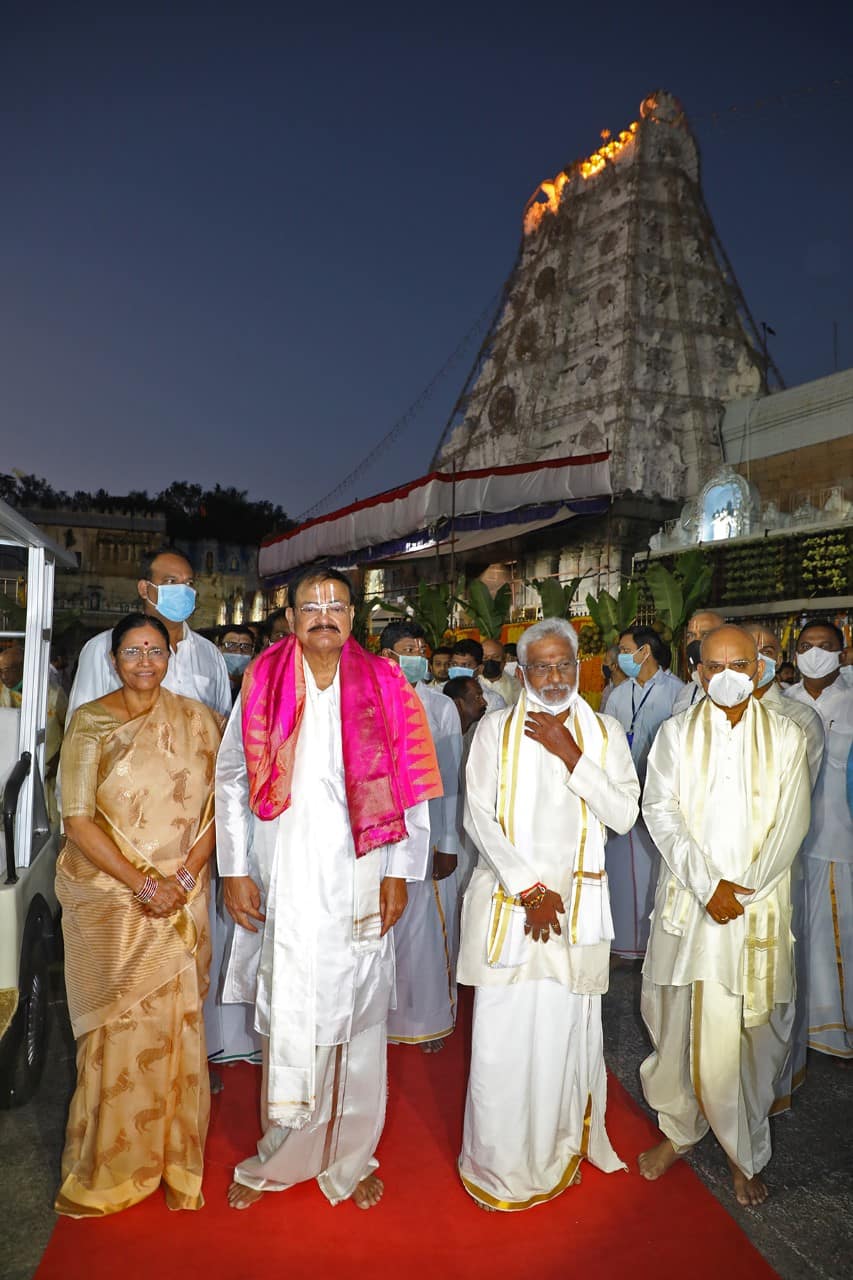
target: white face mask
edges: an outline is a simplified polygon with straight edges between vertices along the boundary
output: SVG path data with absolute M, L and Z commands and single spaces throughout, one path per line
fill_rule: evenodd
M 722 707 L 733 708 L 745 701 L 752 693 L 754 688 L 752 679 L 744 673 L 727 668 L 712 676 L 708 684 L 707 693 L 714 703 Z
M 511 677 L 514 677 L 518 664 L 516 660 L 507 660 L 504 667 L 504 673 Z
M 568 695 L 556 703 L 547 701 L 531 687 L 525 672 L 523 672 L 524 682 L 528 700 L 535 710 L 541 709 L 553 715 L 559 715 L 570 708 L 574 703 L 578 695 L 577 686 L 572 687 Z
M 796 654 L 797 667 L 803 675 L 811 679 L 821 679 L 833 673 L 840 666 L 841 651 L 830 651 L 813 646 L 804 652 Z

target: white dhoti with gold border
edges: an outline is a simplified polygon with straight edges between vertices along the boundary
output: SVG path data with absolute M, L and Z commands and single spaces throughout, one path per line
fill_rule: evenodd
M 316 1178 L 322 1192 L 332 1205 L 350 1197 L 359 1183 L 378 1167 L 374 1152 L 384 1125 L 387 1089 L 386 1070 L 386 1035 L 382 1023 L 362 1032 L 347 1043 L 315 1048 L 316 1107 L 310 1123 L 297 1130 L 270 1125 L 266 1114 L 268 1038 L 263 1038 L 262 1124 L 265 1132 L 258 1144 L 258 1154 L 236 1165 L 234 1181 L 259 1191 L 281 1191 L 310 1178 Z
M 641 1065 L 640 1072 L 645 1099 L 658 1114 L 659 1129 L 681 1153 L 696 1144 L 711 1129 L 727 1155 L 749 1179 L 762 1170 L 771 1157 L 769 1114 L 774 1097 L 774 1080 L 786 1057 L 794 1015 L 794 1003 L 776 1006 L 767 1022 L 746 1028 L 743 1022 L 743 1000 L 718 983 L 703 981 L 680 987 L 659 986 L 647 981 L 643 985 L 641 1011 L 655 1050 Z
M 819 1052 L 846 1059 L 853 1058 L 853 863 L 828 861 L 806 856 L 803 861 L 805 871 L 808 924 L 808 1047 Z
M 557 981 L 546 979 L 502 988 L 478 988 L 475 997 L 471 1064 L 459 1169 L 465 1189 L 483 1205 L 505 1211 L 524 1210 L 554 1198 L 571 1185 L 583 1158 L 607 1173 L 626 1168 L 609 1142 L 605 1127 L 606 1087 L 601 1020 L 601 996 L 578 996 Z

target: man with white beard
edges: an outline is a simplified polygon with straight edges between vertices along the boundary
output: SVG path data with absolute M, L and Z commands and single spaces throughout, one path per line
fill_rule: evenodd
M 518 643 L 521 695 L 514 707 L 482 718 L 468 757 L 465 825 L 481 854 L 463 904 L 459 980 L 476 988 L 471 1060 L 459 1170 L 465 1188 L 479 1205 L 491 1210 L 518 1211 L 554 1198 L 574 1182 L 584 1157 L 607 1173 L 624 1167 L 610 1143 L 605 1126 L 606 1088 L 601 1020 L 601 994 L 607 990 L 612 926 L 604 861 L 606 827 L 625 833 L 637 818 L 639 786 L 623 729 L 614 718 L 596 715 L 577 692 L 577 637 L 569 621 L 549 618 L 528 629 Z
M 751 694 L 764 669 L 753 638 L 737 627 L 723 625 L 702 641 L 700 672 L 707 696 L 690 710 L 663 723 L 649 754 L 643 801 L 644 818 L 661 856 L 651 935 L 643 971 L 642 1012 L 654 1049 L 640 1068 L 645 1099 L 658 1114 L 661 1142 L 639 1157 L 640 1173 L 650 1182 L 661 1176 L 711 1129 L 726 1152 L 738 1203 L 757 1206 L 768 1196 L 761 1174 L 771 1155 L 769 1113 L 774 1100 L 774 1086 L 787 1051 L 794 1014 L 794 942 L 790 925 L 790 868 L 809 825 L 810 795 L 805 736 L 797 724 L 764 708 Z
M 814 795 L 811 826 L 803 847 L 807 910 L 808 1048 L 845 1061 L 853 1060 L 853 853 L 853 819 L 847 799 L 847 768 L 853 742 L 853 690 L 840 676 L 840 658 L 845 645 L 842 633 L 833 624 L 816 620 L 805 623 L 796 644 L 796 662 L 803 680 L 786 691 L 785 698 L 813 708 L 821 717 L 827 735 L 824 762 Z

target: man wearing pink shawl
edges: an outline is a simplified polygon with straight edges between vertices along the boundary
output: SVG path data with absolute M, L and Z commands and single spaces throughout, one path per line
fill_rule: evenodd
M 216 782 L 217 854 L 227 907 L 237 926 L 222 999 L 252 1003 L 264 1050 L 261 1108 L 264 1133 L 256 1154 L 238 1164 L 227 1198 L 234 1209 L 248 1208 L 265 1191 L 280 1191 L 314 1176 L 332 1205 L 351 1197 L 359 1208 L 372 1208 L 383 1194 L 375 1151 L 384 1123 L 386 1092 L 386 1019 L 395 994 L 392 927 L 407 906 L 406 882 L 425 878 L 429 848 L 428 801 L 442 793 L 434 749 L 420 700 L 394 664 L 366 653 L 350 635 L 353 611 L 348 579 L 333 570 L 307 570 L 289 585 L 288 621 L 293 633 L 267 648 L 248 669 L 218 757 Z

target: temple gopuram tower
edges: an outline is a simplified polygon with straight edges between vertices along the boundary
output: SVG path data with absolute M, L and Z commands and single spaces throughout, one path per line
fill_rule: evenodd
M 525 208 L 520 252 L 497 315 L 433 458 L 433 470 L 451 471 L 535 461 L 610 449 L 613 491 L 616 498 L 635 494 L 650 502 L 651 524 L 697 490 L 720 460 L 718 433 L 723 403 L 766 391 L 767 373 L 775 375 L 706 208 L 701 189 L 697 145 L 678 99 L 660 90 L 642 101 L 639 120 L 617 135 L 604 132 L 599 150 L 540 185 Z

